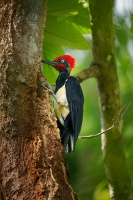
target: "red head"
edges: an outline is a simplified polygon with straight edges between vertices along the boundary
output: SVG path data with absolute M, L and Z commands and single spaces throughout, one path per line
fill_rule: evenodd
M 57 70 L 60 72 L 65 71 L 69 71 L 69 72 L 74 68 L 75 64 L 75 59 L 69 55 L 63 55 L 58 57 L 53 61 L 46 60 L 42 60 L 42 62 L 46 63 L 52 66 Z

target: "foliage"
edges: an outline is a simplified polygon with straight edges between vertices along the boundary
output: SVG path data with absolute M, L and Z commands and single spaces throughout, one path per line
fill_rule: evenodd
M 73 74 L 75 74 L 84 68 L 88 67 L 92 57 L 91 48 L 91 38 L 90 36 L 91 32 L 89 16 L 89 8 L 84 5 L 81 1 L 79 3 L 77 0 L 69 1 L 56 0 L 58 1 L 48 0 L 48 15 L 45 30 L 45 37 L 43 46 L 45 59 L 53 59 L 61 54 L 68 53 L 72 54 L 77 60 L 77 68 L 73 69 Z M 79 196 L 81 200 L 100 200 L 109 199 L 107 184 L 102 158 L 100 138 L 89 140 L 78 140 L 75 153 L 66 155 L 67 162 L 70 170 L 70 180 L 73 187 Z M 124 125 L 123 130 L 125 147 L 127 155 L 129 169 L 132 179 L 133 175 L 132 169 L 133 167 L 133 152 L 132 141 L 133 137 L 132 130 L 133 97 L 132 93 L 133 89 L 133 70 L 132 72 L 133 60 L 133 13 L 131 12 L 124 15 L 118 15 L 116 11 L 114 14 L 114 21 L 115 39 L 119 81 L 120 81 L 122 105 L 124 105 L 131 102 L 131 105 L 124 117 Z M 98 105 L 98 98 L 96 81 L 92 79 L 84 82 L 82 86 L 85 98 L 84 117 L 81 135 L 95 134 L 100 131 L 100 117 Z M 55 82 L 57 72 L 50 67 L 44 64 L 43 70 L 44 74 L 51 83 Z
M 59 0 L 55 2 L 55 1 L 50 0 L 49 2 L 48 0 L 48 11 L 45 29 L 44 50 L 44 58 L 47 59 L 52 59 L 52 60 L 58 56 L 64 54 L 64 51 L 65 47 L 72 49 L 88 50 L 90 47 L 89 43 L 83 35 L 84 34 L 89 33 L 91 32 L 89 20 L 89 13 L 88 9 L 84 7 L 82 3 L 78 3 L 78 1 L 76 0 L 72 1 L 68 0 L 67 2 Z M 56 78 L 57 74 L 54 69 L 47 67 L 46 64 L 43 68 L 43 71 L 45 75 L 45 77 L 47 77 L 51 83 L 55 81 L 55 76 Z

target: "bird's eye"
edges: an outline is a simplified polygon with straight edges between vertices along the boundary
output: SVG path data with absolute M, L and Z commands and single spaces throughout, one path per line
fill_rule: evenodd
M 63 59 L 61 59 L 60 62 L 63 63 L 66 61 Z

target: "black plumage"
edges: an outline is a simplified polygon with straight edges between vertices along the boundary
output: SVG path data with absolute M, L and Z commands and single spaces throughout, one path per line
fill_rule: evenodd
M 66 73 L 62 73 L 58 78 L 56 82 L 56 87 L 55 94 L 65 83 L 67 102 L 68 100 L 69 113 L 65 119 L 64 120 L 64 125 L 62 125 L 59 119 L 57 120 L 58 126 L 60 130 L 61 141 L 63 145 L 66 152 L 70 152 L 74 151 L 76 142 L 78 138 L 82 124 L 83 114 L 83 107 L 84 99 L 82 90 L 80 85 L 78 81 L 75 77 L 70 76 L 66 76 Z

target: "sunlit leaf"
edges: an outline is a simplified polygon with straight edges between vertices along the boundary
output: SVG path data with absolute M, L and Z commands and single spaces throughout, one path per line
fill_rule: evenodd
M 108 189 L 107 184 L 106 182 L 101 182 L 96 189 L 94 195 L 94 200 L 110 200 L 109 193 Z
M 90 18 L 90 13 L 88 7 L 84 7 L 83 4 L 84 3 L 80 3 L 79 5 L 78 3 L 77 9 L 78 13 L 75 15 L 69 17 L 69 18 L 71 22 L 71 23 L 75 24 L 76 28 L 83 34 L 89 34 L 91 33 Z

